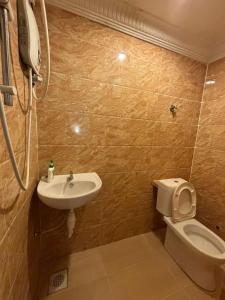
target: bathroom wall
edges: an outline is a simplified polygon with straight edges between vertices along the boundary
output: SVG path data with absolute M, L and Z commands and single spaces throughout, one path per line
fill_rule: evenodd
M 47 9 L 52 53 L 52 74 L 48 97 L 37 105 L 40 175 L 46 175 L 49 160 L 54 159 L 56 174 L 65 174 L 71 170 L 75 173 L 84 172 L 97 172 L 103 180 L 103 187 L 98 197 L 85 207 L 76 210 L 77 217 L 76 232 L 69 241 L 67 237 L 66 224 L 67 212 L 50 209 L 40 203 L 41 225 L 41 253 L 46 259 L 118 240 L 129 236 L 142 233 L 163 226 L 160 218 L 155 209 L 151 182 L 155 179 L 170 177 L 181 177 L 189 179 L 204 79 L 206 67 L 200 63 L 83 18 L 48 5 Z M 178 107 L 177 114 L 173 117 L 169 110 L 171 103 Z M 120 51 L 128 56 L 122 62 L 117 58 Z
M 207 79 L 217 80 L 214 85 L 206 85 L 205 87 L 199 123 L 199 127 L 194 158 L 193 161 L 193 167 L 191 176 L 191 180 L 194 184 L 198 193 L 198 206 L 197 208 L 199 220 L 214 231 L 224 239 L 225 239 L 225 225 L 224 221 L 225 209 L 225 58 L 224 58 L 212 63 L 208 66 Z
M 31 299 L 36 286 L 38 271 L 38 248 L 39 244 L 38 239 L 34 240 L 33 236 L 33 232 L 36 228 L 37 216 L 38 211 L 35 207 L 36 203 L 32 201 L 31 206 L 31 198 L 37 182 L 38 163 L 37 162 L 37 142 L 36 119 L 36 112 L 34 107 L 33 115 L 32 136 L 31 177 L 28 191 L 24 192 L 19 188 L 14 175 L 6 148 L 1 125 L 0 126 L 0 300 L 26 300 Z M 26 107 L 27 101 L 23 101 L 27 98 L 27 84 L 26 79 L 23 75 L 19 61 L 17 40 L 16 7 L 16 1 L 14 0 L 12 2 L 15 18 L 14 22 L 10 24 L 10 36 L 12 51 L 13 66 L 12 79 L 14 74 L 14 79 L 12 84 L 17 86 L 18 97 L 14 97 L 14 103 L 13 107 L 6 107 L 7 118 L 13 145 L 16 152 L 16 158 L 19 164 L 20 171 L 24 172 L 25 144 L 25 117 L 20 106 Z

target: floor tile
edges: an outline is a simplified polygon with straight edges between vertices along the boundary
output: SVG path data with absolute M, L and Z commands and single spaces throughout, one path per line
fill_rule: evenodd
M 56 293 L 49 296 L 48 296 L 46 300 L 112 300 L 112 298 L 111 291 L 108 282 L 109 281 L 105 278 L 97 280 L 95 280 L 88 284 L 84 284 L 74 288 L 70 288 L 61 292 Z
M 139 235 L 131 238 L 126 239 L 106 245 L 99 248 L 99 253 L 101 254 L 105 267 L 107 271 L 108 275 L 111 275 L 119 272 L 124 269 L 141 261 L 146 258 L 151 256 L 152 252 L 151 253 L 151 249 L 147 244 L 143 235 Z
M 168 296 L 162 298 L 162 300 L 191 300 L 187 293 L 184 291 L 180 291 L 176 292 Z
M 146 261 L 135 265 L 122 270 L 116 274 L 109 277 L 110 284 L 112 288 L 113 295 L 116 300 L 123 300 L 127 299 L 132 300 L 136 299 L 140 300 L 144 300 L 148 298 L 156 300 L 168 295 L 176 291 L 177 287 L 176 282 L 174 278 L 167 270 L 157 266 L 157 263 Z
M 211 300 L 215 299 L 212 295 L 207 293 L 196 286 L 175 262 L 167 252 L 163 245 L 165 231 L 157 231 L 129 238 L 103 246 L 73 254 L 73 255 L 61 258 L 51 264 L 44 266 L 44 270 L 40 287 L 42 290 L 40 300 L 143 300 Z M 47 289 L 49 276 L 53 273 L 68 267 L 68 288 L 54 294 L 47 296 Z
M 190 299 L 203 300 L 211 300 L 215 299 L 212 294 L 211 296 L 210 293 L 208 293 L 199 288 L 193 283 L 193 284 L 185 288 L 185 290 L 188 294 L 190 297 Z
M 70 261 L 69 274 L 69 287 L 74 287 L 85 284 L 88 284 L 98 279 L 105 278 L 106 276 L 106 271 L 101 256 L 96 249 L 91 249 L 93 250 L 86 253 L 84 251 L 84 254 L 81 252 L 77 254 L 73 254 L 71 257 Z

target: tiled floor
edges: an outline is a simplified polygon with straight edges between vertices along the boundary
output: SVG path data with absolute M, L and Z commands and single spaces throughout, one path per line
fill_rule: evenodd
M 183 272 L 166 252 L 161 241 L 161 232 L 149 233 L 126 239 L 93 249 L 74 254 L 70 257 L 66 257 L 51 266 L 50 270 L 42 276 L 42 285 L 43 289 L 41 299 L 48 300 L 158 300 L 162 299 L 169 300 L 210 300 L 214 299 L 212 295 L 207 294 L 195 285 Z M 50 273 L 66 268 L 68 268 L 69 276 L 69 287 L 52 295 L 46 296 L 47 285 L 44 286 Z

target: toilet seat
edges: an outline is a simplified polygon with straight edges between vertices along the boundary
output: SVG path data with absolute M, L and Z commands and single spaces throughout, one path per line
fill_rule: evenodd
M 196 214 L 196 192 L 193 185 L 192 184 L 188 182 L 184 182 L 179 185 L 178 186 L 174 191 L 172 199 L 172 221 L 177 222 L 185 220 L 192 218 L 194 218 Z

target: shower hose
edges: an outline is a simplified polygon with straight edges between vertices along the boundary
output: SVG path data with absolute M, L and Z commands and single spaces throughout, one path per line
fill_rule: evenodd
M 31 144 L 32 122 L 32 116 L 33 96 L 37 100 L 42 100 L 46 96 L 48 88 L 50 76 L 50 49 L 48 31 L 47 17 L 46 13 L 45 4 L 44 0 L 40 0 L 42 14 L 44 27 L 45 37 L 47 56 L 47 65 L 46 76 L 45 80 L 43 84 L 43 88 L 40 97 L 36 96 L 36 93 L 33 87 L 32 72 L 32 68 L 29 68 L 28 85 L 29 94 L 28 97 L 28 107 L 27 111 L 28 119 L 28 126 L 27 135 L 25 157 L 26 155 L 26 175 L 24 180 L 20 173 L 18 165 L 12 143 L 8 127 L 4 106 L 2 94 L 0 94 L 0 117 L 7 148 L 9 153 L 9 155 L 16 178 L 20 187 L 25 191 L 27 190 L 29 185 L 30 171 L 30 162 Z

